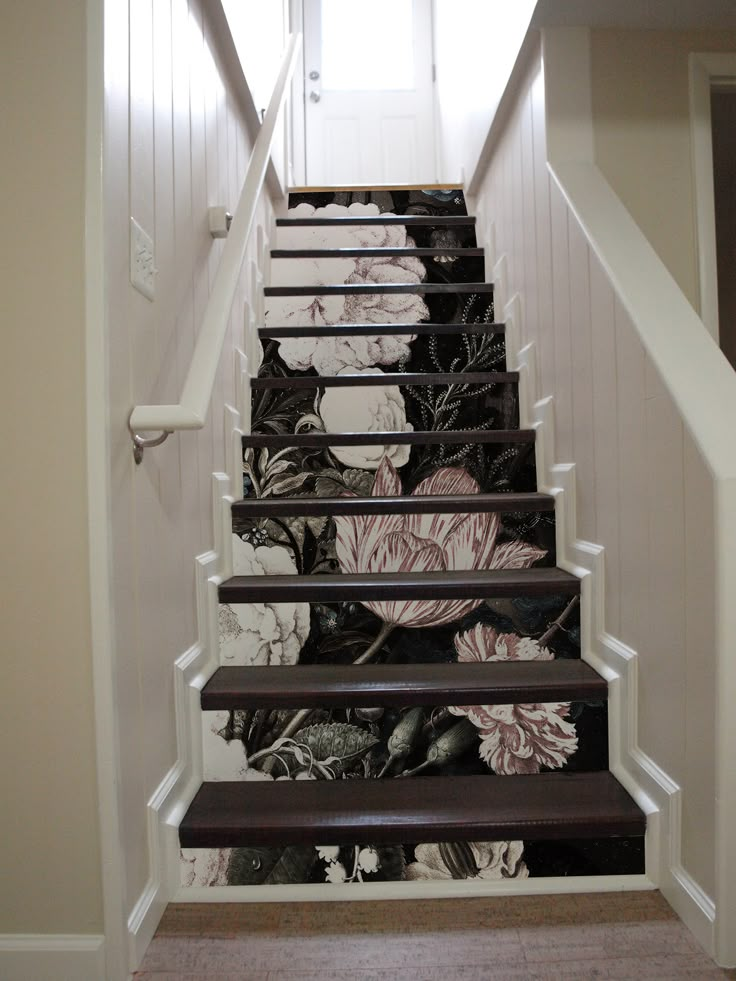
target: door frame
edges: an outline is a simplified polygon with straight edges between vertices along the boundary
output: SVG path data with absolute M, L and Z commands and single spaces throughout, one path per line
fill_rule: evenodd
M 711 91 L 715 86 L 732 87 L 736 90 L 736 53 L 716 53 L 696 52 L 689 55 L 690 126 L 697 261 L 698 270 L 699 314 L 714 339 L 719 342 L 718 294 L 714 182 L 713 169 L 711 103 Z

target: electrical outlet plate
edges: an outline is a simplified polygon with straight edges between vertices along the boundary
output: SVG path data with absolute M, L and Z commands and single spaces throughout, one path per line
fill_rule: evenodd
M 132 286 L 152 302 L 154 297 L 155 263 L 153 240 L 138 223 L 131 216 L 130 223 L 130 278 Z

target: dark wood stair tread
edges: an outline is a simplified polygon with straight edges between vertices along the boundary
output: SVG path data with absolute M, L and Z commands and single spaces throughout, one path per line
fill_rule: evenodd
M 201 691 L 202 710 L 245 708 L 253 709 L 361 707 L 372 706 L 392 707 L 449 705 L 500 704 L 606 700 L 608 693 L 607 682 L 586 663 L 578 659 L 557 659 L 549 661 L 466 662 L 431 664 L 332 665 L 325 664 L 284 666 L 220 667 Z
M 518 372 L 490 372 L 382 372 L 374 374 L 346 373 L 335 376 L 316 376 L 257 377 L 251 379 L 251 388 L 260 390 L 285 388 L 294 389 L 341 387 L 357 386 L 355 387 L 394 385 L 408 386 L 457 385 L 490 385 L 507 383 L 518 384 L 519 376 Z
M 347 324 L 312 326 L 278 326 L 257 328 L 259 336 L 262 340 L 274 338 L 332 336 L 385 336 L 412 334 L 420 336 L 429 335 L 496 334 L 505 334 L 505 323 L 471 324 L 460 323 L 446 324 L 418 323 L 414 324 L 396 324 Z
M 266 297 L 345 295 L 404 294 L 429 294 L 462 293 L 493 294 L 493 284 L 485 283 L 469 283 L 465 282 L 439 283 L 419 282 L 417 283 L 382 283 L 354 284 L 346 283 L 340 284 L 266 287 L 264 293 Z
M 254 433 L 243 435 L 243 446 L 258 448 L 266 447 L 271 448 L 303 447 L 316 448 L 336 446 L 387 445 L 435 445 L 439 444 L 456 445 L 519 443 L 532 444 L 535 440 L 535 430 L 531 429 L 497 430 L 450 430 L 352 433 L 315 432 L 292 434 L 272 434 Z
M 472 216 L 399 215 L 392 214 L 366 216 L 342 216 L 313 218 L 281 218 L 276 220 L 277 227 L 317 226 L 378 225 L 395 225 L 434 226 L 443 227 L 455 225 L 460 226 L 476 225 L 476 218 Z
M 587 773 L 543 773 L 531 776 L 467 776 L 337 780 L 207 782 L 201 786 L 180 825 L 181 847 L 230 847 L 263 845 L 318 844 L 324 845 L 429 842 L 599 838 L 611 836 L 639 836 L 645 833 L 646 819 L 640 808 L 609 772 L 603 771 Z
M 505 513 L 542 512 L 554 512 L 555 502 L 554 496 L 533 492 L 478 494 L 438 496 L 434 495 L 419 495 L 380 497 L 352 497 L 348 496 L 330 497 L 249 498 L 232 503 L 232 514 L 237 519 L 298 516 L 315 517 L 339 515 L 476 513 L 497 512 Z
M 481 257 L 485 253 L 482 248 L 470 247 L 446 248 L 395 247 L 361 248 L 357 247 L 334 248 L 298 249 L 271 249 L 271 257 L 275 259 L 288 258 L 333 258 L 388 257 L 416 256 L 421 257 L 439 257 L 443 256 L 464 257 Z
M 458 571 L 415 573 L 282 575 L 268 576 L 233 576 L 219 586 L 220 603 L 337 602 L 356 600 L 425 600 L 495 598 L 523 596 L 546 596 L 579 595 L 580 579 L 558 568 L 542 568 Z

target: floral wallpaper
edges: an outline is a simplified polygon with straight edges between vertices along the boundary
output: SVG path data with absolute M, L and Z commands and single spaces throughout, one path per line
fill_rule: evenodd
M 321 376 L 391 372 L 466 372 L 505 370 L 504 335 L 491 333 L 350 335 L 350 324 L 491 324 L 494 316 L 489 293 L 268 297 L 267 325 L 303 328 L 304 336 L 264 340 L 260 378 L 314 377 L 314 387 L 253 390 L 253 432 L 269 434 L 517 429 L 517 390 L 513 384 L 381 385 L 358 388 L 323 386 Z M 423 779 L 425 775 L 475 774 L 490 779 L 552 771 L 607 769 L 607 711 L 605 703 L 560 703 L 306 709 L 296 706 L 272 710 L 203 712 L 205 780 L 253 780 Z M 579 598 L 402 599 L 357 602 L 221 604 L 219 619 L 221 664 L 242 665 L 487 662 L 580 657 Z M 233 519 L 234 574 L 257 576 L 532 568 L 555 565 L 554 513 L 520 512 Z M 643 872 L 643 838 L 592 841 L 413 842 L 396 844 L 190 849 L 182 851 L 182 883 L 189 886 L 290 883 L 357 884 L 373 881 L 514 878 L 518 877 Z M 303 447 L 243 450 L 244 496 L 254 498 L 455 495 L 536 490 L 533 444 L 481 444 L 468 437 L 468 443 Z M 273 260 L 275 283 L 482 282 L 482 258 L 406 257 Z M 448 248 L 475 246 L 473 226 L 408 228 L 394 225 L 280 228 L 278 248 L 424 246 Z M 399 213 L 464 214 L 461 192 L 436 192 L 356 192 L 292 197 L 291 216 Z M 346 324 L 339 337 L 314 337 L 310 327 Z

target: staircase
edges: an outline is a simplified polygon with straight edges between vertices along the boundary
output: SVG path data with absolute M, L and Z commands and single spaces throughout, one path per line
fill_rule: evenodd
M 258 377 L 252 381 L 252 433 L 244 438 L 244 497 L 232 507 L 234 576 L 220 586 L 221 666 L 201 691 L 205 780 L 181 823 L 182 883 L 189 886 L 353 883 L 632 875 L 644 872 L 645 816 L 608 771 L 607 685 L 580 657 L 580 581 L 555 565 L 554 498 L 536 491 L 534 431 L 519 429 L 517 372 L 507 371 L 503 325 L 493 320 L 493 293 L 461 191 L 382 191 L 291 196 L 289 218 L 279 220 Z

